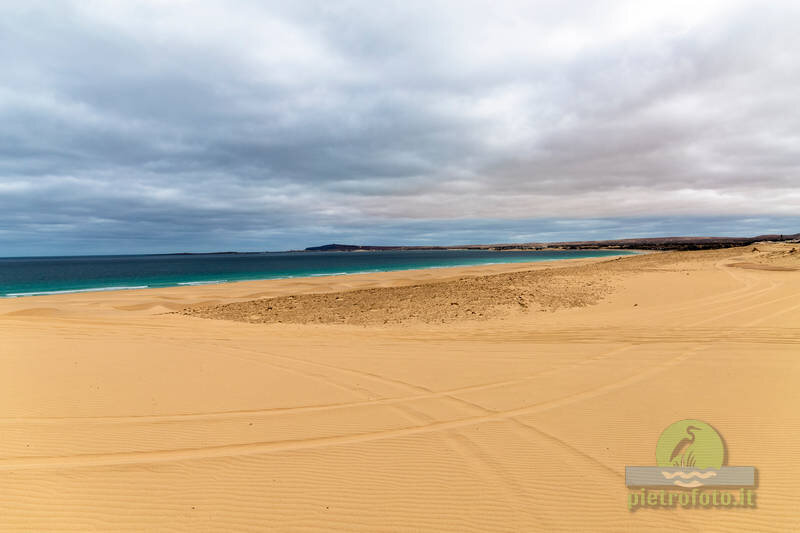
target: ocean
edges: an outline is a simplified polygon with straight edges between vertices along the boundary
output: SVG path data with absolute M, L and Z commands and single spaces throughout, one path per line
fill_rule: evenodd
M 19 297 L 48 294 L 209 284 L 235 281 L 300 277 L 459 266 L 540 261 L 618 255 L 632 252 L 601 250 L 560 251 L 423 250 L 418 251 L 318 252 L 275 252 L 236 254 L 145 255 L 0 258 L 0 297 Z

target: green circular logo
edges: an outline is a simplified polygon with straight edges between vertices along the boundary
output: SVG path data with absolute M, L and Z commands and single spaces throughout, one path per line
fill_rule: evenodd
M 698 420 L 688 419 L 673 423 L 664 430 L 659 438 L 656 449 L 656 457 L 658 466 L 706 469 L 710 468 L 719 469 L 723 465 L 725 457 L 724 444 L 721 437 L 713 427 L 706 423 Z

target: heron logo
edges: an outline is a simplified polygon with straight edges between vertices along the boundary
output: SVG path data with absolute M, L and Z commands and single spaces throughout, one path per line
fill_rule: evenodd
M 719 470 L 723 465 L 725 457 L 725 449 L 722 439 L 715 429 L 708 424 L 697 420 L 682 420 L 671 425 L 663 431 L 658 441 L 656 449 L 656 459 L 659 467 L 690 469 L 712 469 Z M 697 480 L 687 483 L 676 480 L 675 485 L 686 487 L 693 487 L 703 484 Z M 708 479 L 713 476 L 693 472 L 698 479 Z
M 734 506 L 753 506 L 754 490 L 744 488 L 755 486 L 755 468 L 749 466 L 737 467 L 725 465 L 727 459 L 725 442 L 717 431 L 708 423 L 693 418 L 672 423 L 661 433 L 656 446 L 656 466 L 626 466 L 626 486 L 640 490 L 629 493 L 628 504 L 631 509 L 648 506 L 653 507 L 665 507 L 674 506 L 676 501 L 685 506 L 695 505 Z M 738 498 L 729 491 L 699 491 L 699 487 L 712 487 L 730 489 L 740 488 Z M 655 487 L 692 489 L 691 493 L 685 490 L 677 493 L 651 489 Z

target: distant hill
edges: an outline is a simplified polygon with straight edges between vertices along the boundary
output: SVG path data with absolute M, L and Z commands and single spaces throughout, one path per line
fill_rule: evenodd
M 399 250 L 429 250 L 460 249 L 464 247 L 430 246 L 378 246 L 362 245 L 331 244 L 306 248 L 305 251 L 376 251 Z
M 357 245 L 333 244 L 321 245 L 323 246 L 309 247 L 304 250 L 307 251 L 353 251 L 358 250 L 363 248 Z
M 762 235 L 751 237 L 707 237 L 685 236 L 646 238 L 638 238 L 591 241 L 573 241 L 542 243 L 516 243 L 440 246 L 377 246 L 367 245 L 333 244 L 306 248 L 305 251 L 377 251 L 400 250 L 445 250 L 452 249 L 505 250 L 583 249 L 607 248 L 616 249 L 680 250 L 708 249 L 741 246 L 763 241 L 785 241 L 800 240 L 800 232 L 789 235 L 778 234 Z

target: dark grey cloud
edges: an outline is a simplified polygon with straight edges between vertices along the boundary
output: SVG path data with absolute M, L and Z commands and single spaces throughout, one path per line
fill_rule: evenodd
M 288 248 L 330 241 L 450 243 L 693 233 L 791 231 L 800 207 L 798 61 L 800 9 L 795 2 L 669 2 L 415 2 L 150 2 L 18 2 L 0 6 L 0 255 L 142 251 Z

